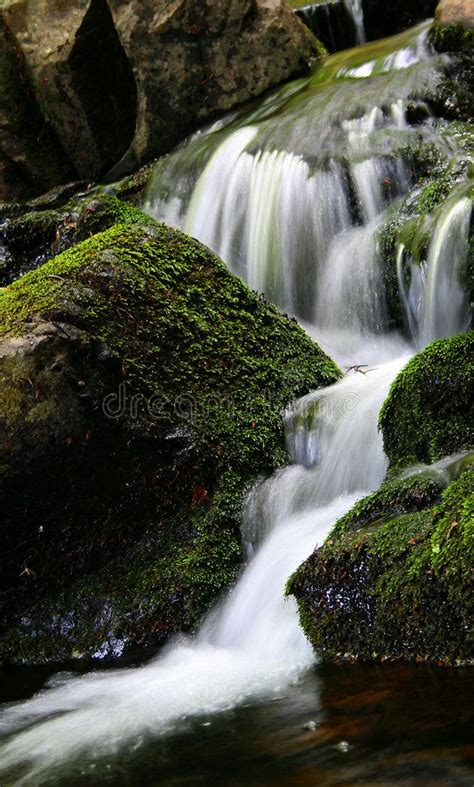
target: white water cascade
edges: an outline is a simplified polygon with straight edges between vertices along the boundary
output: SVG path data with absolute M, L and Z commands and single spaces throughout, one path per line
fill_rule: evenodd
M 397 256 L 397 271 L 402 302 L 413 338 L 421 347 L 436 339 L 452 335 L 469 329 L 471 322 L 471 313 L 469 297 L 463 282 L 463 277 L 468 253 L 472 211 L 472 189 L 460 188 L 442 207 L 436 220 L 428 250 L 427 259 L 420 262 L 415 261 L 401 242 Z M 407 288 L 405 273 L 408 263 L 410 284 Z
M 284 586 L 289 576 L 326 536 L 333 525 L 363 494 L 379 485 L 387 468 L 377 427 L 378 412 L 392 379 L 407 358 L 402 358 L 379 369 L 373 377 L 356 374 L 315 396 L 322 397 L 327 405 L 319 426 L 307 430 L 308 442 L 319 445 L 320 461 L 309 469 L 293 465 L 256 489 L 247 505 L 245 536 L 257 545 L 254 556 L 228 599 L 209 615 L 196 639 L 178 641 L 148 666 L 109 673 L 96 673 L 77 678 L 61 674 L 32 700 L 6 708 L 0 716 L 0 734 L 7 737 L 0 749 L 0 780 L 3 785 L 49 784 L 76 766 L 80 773 L 102 764 L 121 748 L 135 749 L 148 739 L 181 728 L 188 717 L 221 712 L 252 697 L 256 699 L 281 692 L 314 662 L 314 655 L 299 626 L 294 600 L 284 598 Z M 303 400 L 287 419 L 300 419 L 302 410 L 315 403 Z M 300 452 L 305 441 L 305 435 L 301 430 L 297 438 Z
M 163 654 L 145 667 L 76 677 L 60 674 L 32 700 L 7 707 L 0 713 L 0 781 L 2 785 L 40 785 L 105 766 L 118 750 L 134 751 L 149 739 L 183 728 L 189 718 L 221 712 L 250 699 L 255 701 L 284 692 L 316 659 L 300 628 L 293 600 L 283 597 L 287 578 L 327 535 L 334 524 L 359 498 L 380 485 L 387 467 L 377 426 L 378 414 L 392 381 L 413 350 L 396 335 L 388 335 L 385 285 L 378 262 L 377 232 L 390 205 L 410 188 L 410 172 L 398 151 L 415 139 L 431 139 L 433 132 L 429 118 L 415 130 L 406 123 L 407 102 L 416 103 L 440 79 L 435 58 L 428 57 L 423 28 L 392 41 L 370 45 L 348 62 L 346 55 L 333 57 L 311 78 L 286 86 L 244 115 L 239 113 L 198 134 L 159 164 L 148 194 L 148 210 L 157 217 L 177 225 L 214 248 L 249 283 L 305 321 L 306 328 L 343 367 L 359 367 L 333 387 L 308 395 L 286 417 L 287 441 L 294 463 L 256 488 L 246 504 L 244 535 L 253 557 L 228 598 L 209 615 L 195 639 L 173 642 Z M 400 286 L 414 327 L 423 336 L 452 331 L 454 323 L 444 322 L 445 298 L 452 298 L 457 286 L 449 276 L 448 265 L 457 235 L 465 245 L 468 222 L 467 201 L 447 207 L 433 236 L 427 273 L 419 276 L 417 294 Z M 414 314 L 412 306 L 419 294 L 426 306 Z
M 426 42 L 426 25 L 408 33 L 329 57 L 312 78 L 285 86 L 246 114 L 238 114 L 198 134 L 157 166 L 147 197 L 147 209 L 157 218 L 176 225 L 211 247 L 254 288 L 310 326 L 317 337 L 330 337 L 327 346 L 337 357 L 346 356 L 350 336 L 351 351 L 381 332 L 387 332 L 390 324 L 384 267 L 379 256 L 378 231 L 387 221 L 392 205 L 411 190 L 413 174 L 403 151 L 422 140 L 446 147 L 422 98 L 434 90 L 445 69 L 445 58 L 430 52 Z M 464 329 L 468 319 L 461 279 L 467 252 L 471 198 L 466 197 L 439 219 L 424 270 L 411 273 L 412 292 L 399 274 L 400 298 L 417 344 Z M 418 106 L 423 120 L 415 127 L 406 120 L 409 106 Z M 450 269 L 453 255 L 457 258 L 454 272 Z
M 344 0 L 344 4 L 348 11 L 353 21 L 356 34 L 356 44 L 362 44 L 366 39 L 365 35 L 364 18 L 362 0 Z

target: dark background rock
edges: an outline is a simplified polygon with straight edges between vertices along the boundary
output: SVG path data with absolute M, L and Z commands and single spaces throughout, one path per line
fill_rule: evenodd
M 295 8 L 295 12 L 322 43 L 330 53 L 355 46 L 357 42 L 356 30 L 352 17 L 343 0 L 324 0 L 326 1 L 305 5 L 300 8 Z
M 397 2 L 386 2 L 382 0 L 363 0 L 365 28 L 368 40 L 372 40 L 396 34 L 418 23 L 434 16 L 438 0 L 401 0 Z
M 26 182 L 21 192 L 14 188 L 13 176 L 5 163 L 0 196 L 4 201 L 30 197 L 74 177 L 93 181 L 110 174 L 115 178 L 170 150 L 178 141 L 202 123 L 257 96 L 301 70 L 316 53 L 316 40 L 282 0 L 207 0 L 177 0 L 173 3 L 131 0 L 4 0 L 0 5 L 3 30 L 15 58 L 25 61 L 7 108 L 16 144 L 25 136 L 23 148 L 31 160 L 30 170 L 36 181 Z M 32 130 L 26 115 L 29 105 L 20 113 L 15 106 L 17 93 L 24 105 L 29 92 L 35 106 Z M 4 82 L 11 82 L 7 57 L 2 51 L 0 74 L 5 70 Z M 53 129 L 55 136 L 39 138 L 35 125 Z M 8 147 L 2 142 L 3 159 L 11 158 Z M 38 156 L 44 168 L 35 165 Z
M 63 182 L 74 176 L 74 171 L 53 130 L 43 117 L 33 90 L 24 56 L 2 16 L 0 14 L 0 202 L 6 200 L 21 200 L 48 190 L 54 183 Z

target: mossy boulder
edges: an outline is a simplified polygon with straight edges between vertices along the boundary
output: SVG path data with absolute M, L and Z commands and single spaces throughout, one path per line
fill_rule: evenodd
M 0 562 L 0 661 L 29 662 L 64 659 L 74 655 L 117 654 L 136 643 L 160 644 L 173 632 L 192 629 L 216 597 L 234 580 L 241 564 L 239 521 L 242 498 L 254 478 L 270 474 L 286 460 L 281 412 L 291 400 L 339 378 L 340 371 L 293 321 L 285 317 L 229 272 L 223 263 L 201 244 L 138 213 L 124 208 L 119 223 L 55 257 L 0 291 L 0 492 L 2 547 Z
M 472 570 L 474 555 L 474 472 L 472 462 L 460 463 L 461 475 L 442 491 L 437 475 L 431 478 L 429 472 L 385 483 L 380 490 L 357 504 L 354 509 L 337 523 L 325 545 L 314 553 L 298 570 L 289 583 L 289 590 L 297 597 L 302 627 L 318 654 L 330 661 L 359 660 L 401 660 L 439 663 L 445 666 L 474 663 L 474 641 L 472 635 Z
M 447 455 L 474 447 L 474 330 L 445 340 L 436 341 L 414 357 L 396 378 L 381 412 L 380 423 L 384 439 L 384 448 L 393 469 L 420 462 L 431 463 Z
M 472 49 L 474 45 L 474 10 L 471 0 L 441 0 L 436 11 L 435 22 L 431 31 L 431 39 L 436 49 L 442 52 L 454 52 Z
M 0 261 L 0 287 L 7 285 L 22 275 L 84 240 L 119 223 L 132 223 L 143 222 L 143 212 L 117 198 L 114 194 L 115 188 L 107 194 L 99 187 L 84 193 L 80 192 L 62 204 L 49 204 L 46 195 L 40 200 L 27 204 L 22 210 L 19 205 L 10 218 L 7 214 L 2 226 L 3 250 L 3 257 Z M 132 191 L 131 198 L 135 196 Z

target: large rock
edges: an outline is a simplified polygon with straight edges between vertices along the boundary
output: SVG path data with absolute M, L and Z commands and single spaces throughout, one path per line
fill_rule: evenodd
M 381 412 L 380 423 L 383 433 L 385 450 L 393 468 L 402 468 L 418 462 L 432 463 L 449 454 L 474 448 L 474 330 L 446 340 L 436 341 L 412 359 L 397 377 Z
M 24 56 L 1 15 L 0 18 L 0 203 L 6 199 L 19 200 L 46 191 L 55 183 L 65 181 L 74 176 L 74 170 L 52 129 L 48 125 L 41 113 L 30 81 Z
M 472 634 L 472 566 L 474 558 L 474 455 L 453 463 L 450 472 L 428 469 L 409 478 L 387 482 L 378 492 L 363 500 L 345 517 L 338 522 L 324 546 L 315 552 L 298 570 L 291 580 L 291 591 L 297 598 L 302 626 L 317 653 L 328 661 L 360 660 L 365 661 L 401 660 L 456 665 L 474 663 L 474 640 Z M 449 484 L 450 473 L 459 476 Z
M 315 54 L 315 40 L 282 0 L 199 0 L 178 0 L 174 2 L 145 0 L 109 0 L 120 37 L 132 65 L 138 89 L 139 107 L 136 132 L 130 153 L 139 161 L 169 150 L 181 136 L 194 129 L 197 125 L 258 95 L 302 69 L 309 58 Z
M 474 6 L 471 0 L 441 0 L 436 11 L 436 20 L 441 26 L 446 27 L 453 25 L 461 25 L 468 30 L 474 30 Z
M 471 0 L 441 0 L 436 11 L 435 22 L 432 28 L 431 37 L 437 51 L 466 51 L 474 49 L 474 7 Z
M 121 44 L 106 0 L 90 0 L 86 2 L 64 2 L 60 0 L 7 0 L 3 5 L 4 20 L 17 39 L 30 70 L 38 101 L 45 117 L 53 126 L 79 177 L 93 179 L 107 171 L 125 152 L 133 137 L 136 117 L 136 89 L 132 70 Z
M 340 377 L 336 367 L 293 321 L 283 316 L 254 293 L 205 247 L 124 205 L 116 225 L 61 254 L 0 291 L 0 496 L 2 549 L 0 553 L 0 661 L 34 661 L 65 658 L 81 654 L 121 652 L 126 644 L 163 641 L 170 633 L 194 626 L 213 600 L 235 577 L 241 560 L 239 526 L 241 499 L 255 477 L 268 474 L 285 462 L 282 411 L 290 400 Z
M 2 0 L 2 18 L 18 42 L 32 75 L 38 100 L 45 117 L 51 123 L 80 178 L 97 179 L 121 161 L 118 171 L 128 170 L 167 151 L 199 124 L 256 96 L 300 70 L 315 52 L 315 39 L 281 0 L 177 0 L 173 1 L 135 0 Z

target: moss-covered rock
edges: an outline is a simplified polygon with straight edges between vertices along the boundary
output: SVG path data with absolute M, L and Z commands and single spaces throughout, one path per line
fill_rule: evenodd
M 323 547 L 315 552 L 298 570 L 289 583 L 289 589 L 297 597 L 301 622 L 306 634 L 318 653 L 329 660 L 409 660 L 435 662 L 448 666 L 474 662 L 474 643 L 472 635 L 472 568 L 474 556 L 474 473 L 471 465 L 442 492 L 438 483 L 427 474 L 388 482 L 376 493 L 357 504 L 351 512 L 339 521 Z
M 447 26 L 444 26 L 438 22 L 435 22 L 430 32 L 430 37 L 433 44 L 437 51 L 442 52 L 457 52 L 470 49 L 474 46 L 474 34 L 473 30 L 465 29 L 463 25 L 459 23 L 454 23 Z
M 437 8 L 435 21 L 430 33 L 432 42 L 436 49 L 441 52 L 456 52 L 474 48 L 474 10 L 470 0 L 441 0 Z
M 281 413 L 288 401 L 339 378 L 339 370 L 293 321 L 283 316 L 254 293 L 204 246 L 140 214 L 121 207 L 115 217 L 120 223 L 70 249 L 0 291 L 0 493 L 2 543 L 0 577 L 0 660 L 32 662 L 81 654 L 121 652 L 124 646 L 139 642 L 161 643 L 172 632 L 192 628 L 215 598 L 235 578 L 240 562 L 239 516 L 242 496 L 256 476 L 268 474 L 286 461 Z
M 416 462 L 434 462 L 442 457 L 474 446 L 474 331 L 451 338 L 434 342 L 410 361 L 395 380 L 380 415 L 380 425 L 383 432 L 385 450 L 393 468 L 403 467 Z
M 45 196 L 43 200 L 29 205 L 17 215 L 5 219 L 2 229 L 4 249 L 3 259 L 0 259 L 0 286 L 6 286 L 20 276 L 86 239 L 119 223 L 135 223 L 144 221 L 143 213 L 119 199 L 113 193 L 106 193 L 99 188 L 84 194 L 79 193 L 63 204 L 49 206 Z M 132 200 L 135 194 L 131 191 Z

